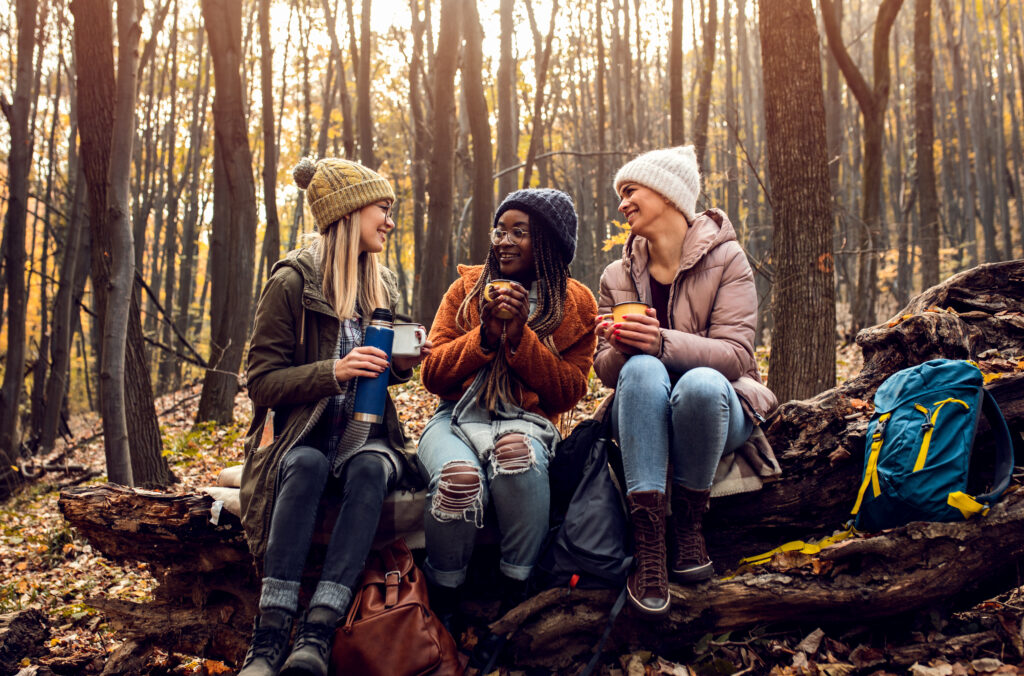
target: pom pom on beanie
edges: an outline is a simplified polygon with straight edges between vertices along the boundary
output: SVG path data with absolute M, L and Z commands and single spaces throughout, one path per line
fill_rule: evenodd
M 338 158 L 325 158 L 315 162 L 309 157 L 302 159 L 294 168 L 292 173 L 296 184 L 307 191 L 307 198 L 319 232 L 323 234 L 333 224 L 345 216 L 367 205 L 383 200 L 394 201 L 395 195 L 389 182 L 377 173 L 358 163 Z

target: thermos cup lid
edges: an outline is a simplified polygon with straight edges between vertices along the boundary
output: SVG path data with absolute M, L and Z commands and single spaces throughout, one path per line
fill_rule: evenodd
M 371 321 L 382 321 L 393 322 L 393 317 L 392 312 L 387 308 L 376 308 L 373 312 L 371 317 Z

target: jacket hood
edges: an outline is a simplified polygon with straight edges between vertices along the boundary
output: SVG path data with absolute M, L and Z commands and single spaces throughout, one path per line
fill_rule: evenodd
M 682 272 L 691 268 L 710 251 L 724 242 L 737 240 L 735 230 L 724 211 L 717 209 L 709 209 L 696 217 L 690 227 L 683 244 L 678 270 Z M 649 257 L 649 240 L 641 236 L 630 234 L 623 249 L 623 260 L 628 270 L 634 267 L 641 269 L 646 267 Z

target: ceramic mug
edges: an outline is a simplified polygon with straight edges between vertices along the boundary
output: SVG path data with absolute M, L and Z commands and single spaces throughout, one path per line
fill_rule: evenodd
M 427 337 L 426 331 L 423 325 L 412 322 L 397 322 L 393 323 L 394 337 L 391 355 L 399 357 L 418 357 Z
M 483 293 L 484 299 L 489 302 L 495 299 L 495 291 L 499 289 L 510 290 L 515 282 L 507 279 L 496 279 L 488 283 L 485 287 Z M 513 315 L 511 312 L 503 309 L 495 312 L 494 316 L 500 319 L 510 319 Z
M 628 301 L 615 304 L 612 308 L 612 313 L 604 315 L 601 318 L 606 321 L 613 321 L 616 323 L 621 323 L 625 321 L 624 317 L 628 314 L 633 315 L 645 315 L 647 310 L 650 306 L 642 302 L 636 301 Z

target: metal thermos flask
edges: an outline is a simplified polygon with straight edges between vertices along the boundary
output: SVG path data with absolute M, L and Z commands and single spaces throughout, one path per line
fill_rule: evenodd
M 375 378 L 359 377 L 356 383 L 353 419 L 357 421 L 373 423 L 383 423 L 389 375 L 386 370 Z M 363 345 L 375 347 L 385 352 L 390 360 L 394 337 L 393 316 L 388 308 L 378 308 L 373 311 L 371 319 L 364 336 Z

